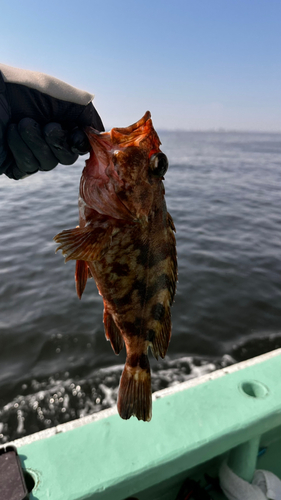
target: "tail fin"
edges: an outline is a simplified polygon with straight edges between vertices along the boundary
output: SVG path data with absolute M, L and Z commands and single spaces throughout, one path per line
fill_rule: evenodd
M 139 420 L 150 421 L 152 416 L 151 376 L 149 363 L 147 355 L 143 354 L 139 356 L 134 355 L 128 357 L 122 374 L 119 388 L 117 408 L 120 416 L 124 419 L 128 419 L 132 416 L 136 416 Z

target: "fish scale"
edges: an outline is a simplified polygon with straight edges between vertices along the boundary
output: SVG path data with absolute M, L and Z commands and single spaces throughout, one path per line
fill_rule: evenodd
M 79 227 L 61 232 L 54 238 L 67 260 L 76 259 L 76 286 L 79 299 L 83 293 L 89 273 L 94 279 L 104 302 L 104 323 L 106 336 L 117 355 L 125 344 L 127 357 L 120 383 L 117 407 L 121 417 L 127 419 L 134 415 L 140 420 L 149 421 L 152 415 L 151 386 L 151 376 L 148 355 L 149 346 L 156 359 L 165 356 L 171 336 L 171 318 L 170 307 L 174 299 L 177 277 L 176 243 L 174 234 L 175 228 L 171 217 L 167 211 L 164 196 L 163 176 L 168 166 L 166 157 L 159 149 L 160 141 L 153 127 L 149 111 L 140 121 L 126 128 L 113 129 L 109 132 L 100 133 L 91 129 L 86 130 L 92 149 L 81 177 L 79 207 Z

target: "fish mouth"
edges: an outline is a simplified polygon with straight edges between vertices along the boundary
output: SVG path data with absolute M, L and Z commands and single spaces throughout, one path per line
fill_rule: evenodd
M 141 119 L 131 125 L 127 127 L 117 127 L 112 129 L 111 132 L 111 136 L 115 137 L 115 135 L 119 136 L 119 134 L 124 136 L 127 137 L 136 132 L 141 133 L 143 128 L 152 125 L 151 116 L 151 115 L 150 111 L 147 111 Z
M 118 145 L 119 147 L 140 146 L 146 140 L 148 148 L 152 148 L 154 153 L 154 150 L 158 150 L 161 143 L 159 138 L 156 132 L 153 127 L 150 111 L 147 111 L 141 119 L 129 126 L 124 128 L 113 128 L 110 133 L 112 143 Z
M 85 132 L 91 144 L 94 151 L 101 148 L 105 150 L 112 150 L 112 146 L 120 146 L 121 149 L 130 146 L 139 146 L 144 140 L 148 140 L 148 147 L 150 146 L 153 150 L 152 154 L 159 149 L 161 142 L 156 132 L 153 127 L 150 111 L 147 111 L 141 119 L 127 127 L 115 127 L 109 132 L 100 132 L 91 127 L 86 127 Z

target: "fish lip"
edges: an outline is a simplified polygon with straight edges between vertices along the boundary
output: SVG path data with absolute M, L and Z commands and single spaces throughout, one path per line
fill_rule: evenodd
M 109 150 L 112 146 L 111 141 L 110 132 L 100 132 L 92 127 L 88 126 L 84 128 L 84 131 L 87 136 L 90 143 L 91 144 L 91 137 L 92 137 L 96 145 L 97 142 L 101 148 L 105 150 Z M 94 149 L 92 145 L 92 149 L 94 152 Z
M 110 138 L 113 145 L 118 145 L 120 149 L 131 146 L 140 146 L 143 140 L 146 140 L 146 137 L 150 137 L 153 143 L 151 146 L 153 150 L 158 151 L 161 142 L 155 130 L 154 130 L 151 118 L 151 114 L 148 110 L 141 119 L 129 126 L 124 128 L 118 128 L 120 127 L 113 128 L 110 132 Z
M 111 133 L 113 130 L 126 135 L 127 135 L 131 133 L 136 130 L 142 126 L 150 119 L 151 119 L 151 115 L 150 111 L 146 111 L 146 112 L 142 118 L 136 122 L 132 124 L 127 127 L 116 127 L 111 130 Z
M 93 134 L 98 136 L 101 135 L 101 132 L 94 128 L 90 126 L 86 126 L 84 129 L 84 131 L 88 137 L 90 135 L 88 134 Z
M 88 125 L 84 130 L 91 144 L 91 136 L 98 142 L 100 147 L 108 151 L 112 149 L 112 145 L 116 150 L 116 146 L 122 149 L 131 145 L 138 145 L 146 136 L 150 134 L 150 130 L 153 129 L 154 135 L 154 139 L 158 146 L 152 151 L 157 152 L 161 143 L 161 142 L 156 132 L 153 128 L 150 111 L 146 111 L 142 118 L 136 122 L 126 127 L 116 127 L 107 132 L 101 132 Z

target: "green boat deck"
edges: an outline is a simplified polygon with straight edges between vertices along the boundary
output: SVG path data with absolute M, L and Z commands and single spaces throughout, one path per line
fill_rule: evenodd
M 281 349 L 158 392 L 153 395 L 153 416 L 151 422 L 140 422 L 133 418 L 127 421 L 121 419 L 114 408 L 27 437 L 12 443 L 17 447 L 23 467 L 34 477 L 35 485 L 29 497 L 33 500 L 78 500 L 82 499 L 101 500 L 123 500 L 130 496 L 140 500 L 174 500 L 181 484 L 188 477 L 200 479 L 205 471 L 216 477 L 220 463 L 227 457 L 233 470 L 246 480 L 250 480 L 256 466 L 256 459 L 259 446 L 264 447 L 265 452 L 258 460 L 258 467 L 270 470 L 281 477 Z M 213 498 L 224 498 L 220 493 L 212 492 Z

